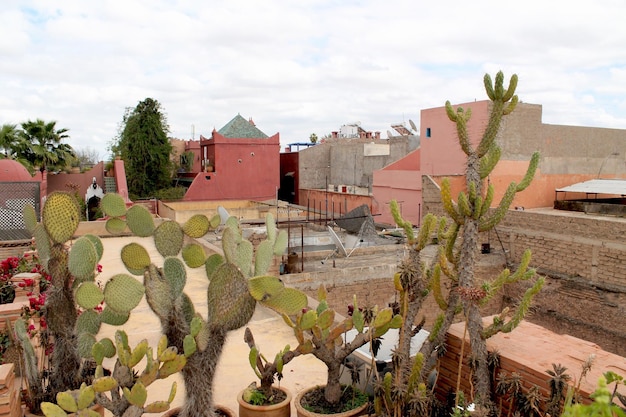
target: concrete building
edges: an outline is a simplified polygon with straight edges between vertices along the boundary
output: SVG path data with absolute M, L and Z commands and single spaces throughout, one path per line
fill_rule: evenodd
M 321 207 L 321 211 L 327 211 L 337 214 L 349 211 L 363 204 L 367 204 L 374 215 L 380 213 L 381 203 L 372 197 L 373 172 L 400 160 L 419 145 L 419 137 L 407 130 L 410 134 L 393 136 L 381 140 L 379 132 L 367 132 L 362 129 L 356 133 L 357 137 L 347 137 L 349 132 L 340 135 L 337 131 L 317 145 L 298 151 L 296 161 L 284 155 L 289 161 L 290 170 L 282 175 L 295 172 L 297 179 L 293 202 L 304 206 Z
M 504 118 L 497 140 L 502 150 L 501 160 L 488 180 L 494 185 L 497 193 L 493 201 L 497 203 L 511 181 L 520 181 L 526 171 L 532 152 L 539 151 L 541 155 L 539 166 L 533 182 L 529 188 L 516 196 L 513 205 L 522 208 L 553 207 L 556 189 L 562 187 L 595 178 L 626 178 L 626 130 L 543 124 L 542 119 L 542 105 L 519 103 L 514 112 Z M 456 127 L 448 118 L 444 107 L 421 110 L 421 142 L 419 150 L 408 155 L 401 161 L 374 172 L 373 185 L 373 195 L 383 209 L 380 218 L 382 223 L 393 223 L 387 204 L 391 199 L 402 200 L 404 217 L 419 226 L 422 214 L 430 211 L 422 199 L 422 176 L 429 176 L 438 184 L 443 177 L 450 177 L 452 185 L 452 196 L 464 188 L 464 176 L 465 156 L 458 143 Z M 453 106 L 472 110 L 472 116 L 468 124 L 469 137 L 475 143 L 479 142 L 488 122 L 490 102 L 485 100 Z

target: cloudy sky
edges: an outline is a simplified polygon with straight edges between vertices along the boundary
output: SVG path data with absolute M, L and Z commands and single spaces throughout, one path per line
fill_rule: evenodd
M 219 129 L 238 114 L 251 119 L 269 136 L 279 132 L 282 144 L 307 141 L 312 132 L 321 137 L 348 123 L 359 121 L 364 129 L 386 133 L 391 124 L 412 120 L 419 126 L 420 109 L 442 106 L 447 99 L 456 104 L 486 98 L 481 81 L 485 73 L 504 71 L 507 80 L 513 72 L 519 74 L 518 95 L 521 101 L 543 105 L 543 123 L 619 128 L 626 129 L 626 3 L 621 0 L 572 1 L 530 0 L 522 2 L 486 0 L 460 1 L 374 0 L 91 0 L 3 0 L 0 12 L 0 124 L 16 124 L 38 118 L 57 121 L 57 127 L 69 128 L 71 146 L 96 150 L 102 160 L 108 157 L 107 146 L 117 133 L 124 111 L 150 96 L 160 102 L 169 122 L 170 136 L 187 139 L 209 136 L 213 128 Z

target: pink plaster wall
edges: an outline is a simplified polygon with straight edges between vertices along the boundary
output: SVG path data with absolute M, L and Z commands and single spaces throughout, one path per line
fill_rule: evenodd
M 391 213 L 389 204 L 392 199 L 398 201 L 401 209 L 401 213 L 403 218 L 415 225 L 419 225 L 421 216 L 421 205 L 422 193 L 421 174 L 419 169 L 421 151 L 419 149 L 410 153 L 405 157 L 380 170 L 374 171 L 373 176 L 373 186 L 372 190 L 374 203 L 378 209 L 379 216 L 376 220 L 377 223 L 393 225 L 395 224 Z
M 421 110 L 420 134 L 421 164 L 422 174 L 438 176 L 464 174 L 465 170 L 466 155 L 460 148 L 455 124 L 449 120 L 444 107 Z M 467 125 L 467 130 L 471 141 L 475 145 L 480 141 L 488 121 L 490 102 L 486 101 L 475 102 L 452 105 L 456 111 L 460 106 L 465 111 L 471 108 L 472 115 Z M 430 129 L 430 137 L 427 135 Z
M 280 164 L 279 160 L 280 148 L 279 133 L 266 139 L 227 138 L 214 131 L 211 139 L 201 140 L 201 147 L 205 147 L 210 160 L 214 167 L 214 172 L 199 172 L 184 197 L 186 201 L 209 200 L 231 200 L 235 199 L 266 200 L 276 198 L 276 193 L 280 183 Z

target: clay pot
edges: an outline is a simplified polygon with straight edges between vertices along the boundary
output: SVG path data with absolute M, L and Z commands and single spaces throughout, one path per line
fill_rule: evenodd
M 286 399 L 277 404 L 264 406 L 252 405 L 243 400 L 243 390 L 238 394 L 237 398 L 239 405 L 239 417 L 291 417 L 291 403 L 292 395 L 288 390 L 282 387 L 275 387 L 273 388 L 282 391 L 286 394 Z
M 224 415 L 228 417 L 237 417 L 235 412 L 227 407 L 223 406 L 217 405 L 216 408 L 218 410 Z M 180 411 L 181 411 L 181 407 L 174 407 L 167 411 L 168 412 L 163 413 L 161 417 L 177 417 Z
M 318 389 L 323 389 L 323 387 L 318 386 L 314 386 L 299 392 L 295 398 L 294 403 L 297 413 L 297 417 L 326 417 L 330 416 L 335 417 L 352 417 L 359 416 L 365 414 L 368 406 L 367 402 L 359 407 L 357 408 L 340 413 L 328 414 L 322 414 L 309 411 L 303 408 L 301 404 L 301 400 L 304 395 L 311 391 Z

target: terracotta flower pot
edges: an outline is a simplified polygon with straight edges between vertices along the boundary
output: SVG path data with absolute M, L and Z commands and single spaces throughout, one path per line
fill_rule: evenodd
M 343 412 L 339 413 L 327 414 L 321 414 L 306 410 L 301 404 L 302 398 L 309 392 L 318 389 L 323 389 L 323 386 L 314 386 L 299 392 L 295 398 L 294 403 L 297 413 L 297 417 L 326 417 L 330 416 L 335 417 L 350 417 L 359 416 L 365 414 L 368 406 L 367 402 L 357 408 Z
M 238 394 L 237 398 L 239 405 L 239 417 L 290 417 L 291 413 L 291 403 L 292 395 L 286 388 L 280 387 L 274 387 L 274 389 L 282 391 L 286 394 L 286 399 L 277 404 L 264 406 L 252 405 L 243 400 L 243 390 Z

